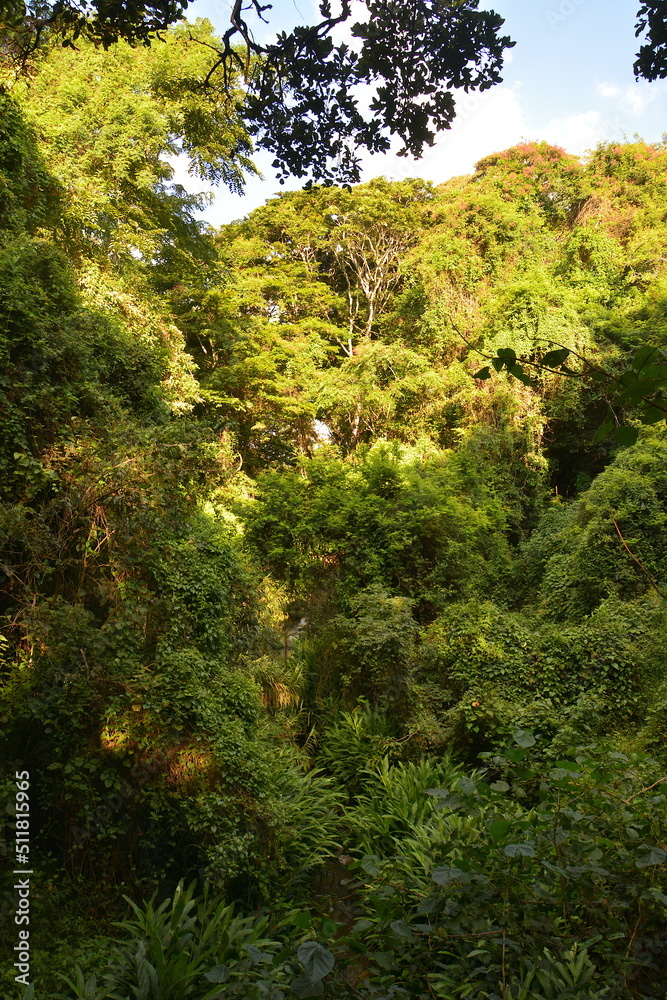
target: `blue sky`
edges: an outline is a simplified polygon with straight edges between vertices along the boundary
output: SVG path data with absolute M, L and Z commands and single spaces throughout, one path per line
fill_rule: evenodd
M 475 162 L 488 153 L 504 149 L 524 139 L 544 139 L 580 156 L 601 141 L 631 139 L 636 133 L 648 141 L 659 141 L 667 130 L 667 81 L 652 83 L 635 81 L 632 68 L 637 45 L 634 35 L 635 16 L 641 0 L 482 0 L 480 7 L 493 8 L 505 18 L 504 32 L 517 41 L 506 62 L 503 83 L 482 94 L 459 95 L 457 120 L 451 130 L 442 133 L 420 162 L 391 155 L 363 156 L 364 180 L 381 175 L 393 178 L 420 176 L 437 182 L 472 171 Z M 281 189 L 264 154 L 255 158 L 265 178 L 250 180 L 244 197 L 234 196 L 225 189 L 217 189 L 214 203 L 202 215 L 215 226 L 242 217 Z M 272 27 L 287 28 L 297 23 L 314 23 L 316 0 L 276 0 L 271 17 Z M 188 18 L 207 17 L 220 32 L 228 25 L 229 0 L 195 0 L 188 10 Z M 178 168 L 178 179 L 194 191 L 203 187 L 191 179 L 185 180 L 184 171 Z M 295 181 L 286 187 L 299 187 L 302 182 Z

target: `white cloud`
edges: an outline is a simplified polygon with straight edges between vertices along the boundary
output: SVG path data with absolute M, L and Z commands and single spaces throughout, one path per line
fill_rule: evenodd
M 457 116 L 451 130 L 439 134 L 433 147 L 427 148 L 422 159 L 400 158 L 393 154 L 362 155 L 364 181 L 381 174 L 391 179 L 419 176 L 437 183 L 457 175 L 471 173 L 476 162 L 485 156 L 508 148 L 522 141 L 546 141 L 578 156 L 582 156 L 601 142 L 614 139 L 623 141 L 627 127 L 623 118 L 614 110 L 607 114 L 595 109 L 555 118 L 543 123 L 529 122 L 518 85 L 510 87 L 502 85 L 480 94 L 469 94 L 457 100 Z
M 517 87 L 506 87 L 502 85 L 482 93 L 463 95 L 457 99 L 457 116 L 450 130 L 440 133 L 432 147 L 427 147 L 421 161 L 399 157 L 394 154 L 375 154 L 362 156 L 364 180 L 381 174 L 394 179 L 418 176 L 439 183 L 451 177 L 472 172 L 477 161 L 490 153 L 502 150 L 520 141 L 527 127 Z
M 603 82 L 598 82 L 596 85 L 596 93 L 603 98 L 609 98 L 618 96 L 621 92 L 620 88 L 616 85 Z
M 631 113 L 637 115 L 644 115 L 654 103 L 664 97 L 667 91 L 667 85 L 665 81 L 661 81 L 650 83 L 646 81 L 636 81 L 622 88 L 607 82 L 601 82 L 596 85 L 596 93 L 604 99 L 613 99 L 620 113 Z
M 590 110 L 585 112 L 553 119 L 547 124 L 540 136 L 555 145 L 560 146 L 569 152 L 580 156 L 606 139 L 619 138 L 616 121 L 605 118 L 596 110 Z

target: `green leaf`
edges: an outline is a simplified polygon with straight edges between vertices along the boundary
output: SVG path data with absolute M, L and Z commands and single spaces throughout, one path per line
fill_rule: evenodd
M 205 978 L 209 981 L 215 983 L 224 983 L 230 978 L 230 971 L 228 967 L 224 965 L 216 965 L 205 974 Z
M 330 973 L 334 966 L 335 962 L 335 958 L 331 952 L 316 941 L 307 941 L 300 945 L 297 951 L 297 957 L 302 964 L 308 976 L 312 979 L 321 979 Z
M 529 730 L 517 729 L 513 734 L 513 739 L 516 744 L 523 748 L 530 748 L 536 744 L 535 736 Z
M 646 425 L 652 425 L 667 419 L 667 412 L 664 410 L 652 405 L 647 405 L 641 409 L 639 417 L 642 423 Z
M 566 870 L 559 866 L 553 864 L 553 863 L 544 860 L 540 862 L 544 868 L 548 870 L 558 874 L 563 877 L 568 878 L 571 877 Z
M 657 348 L 646 345 L 637 350 L 632 359 L 631 363 L 633 368 L 638 371 L 642 369 L 658 352 Z
M 563 767 L 555 767 L 550 770 L 549 776 L 552 780 L 557 781 L 579 776 L 579 772 L 572 772 L 568 769 Z
M 500 358 L 511 361 L 515 361 L 517 357 L 515 351 L 511 348 L 501 348 L 497 350 L 497 354 L 498 358 Z
M 630 446 L 636 443 L 639 436 L 639 432 L 637 428 L 624 425 L 626 426 L 616 427 L 614 431 L 614 439 L 620 444 L 624 446 Z
M 351 934 L 359 934 L 364 932 L 369 929 L 373 926 L 373 922 L 366 918 L 361 918 L 355 922 L 351 929 Z
M 477 793 L 477 788 L 474 782 L 468 776 L 462 776 L 457 783 L 457 787 L 466 795 L 473 795 Z
M 532 844 L 525 843 L 518 844 L 510 844 L 505 846 L 504 852 L 507 856 L 512 857 L 522 856 L 531 857 L 535 857 L 535 850 Z
M 644 378 L 659 383 L 665 383 L 667 380 L 667 364 L 661 363 L 651 363 L 642 369 L 641 373 Z
M 394 965 L 394 958 L 392 953 L 388 952 L 377 952 L 372 956 L 377 965 L 386 970 L 390 970 Z
M 491 372 L 489 366 L 485 366 L 485 367 L 481 369 L 473 375 L 473 379 L 481 379 L 485 380 L 491 377 Z
M 642 868 L 657 865 L 662 865 L 667 857 L 667 851 L 658 847 L 651 847 L 648 853 L 635 861 L 635 866 L 638 868 Z
M 561 348 L 559 349 L 550 351 L 541 358 L 541 363 L 547 367 L 556 368 L 561 366 L 567 359 L 571 353 L 569 349 L 565 348 Z
M 245 947 L 248 954 L 254 964 L 258 964 L 262 962 L 267 960 L 267 958 L 261 950 L 255 946 L 248 943 Z
M 291 982 L 290 987 L 293 993 L 300 997 L 306 998 L 320 996 L 324 993 L 324 986 L 321 979 L 312 979 L 306 974 L 302 974 L 296 978 Z
M 437 884 L 443 886 L 447 886 L 453 881 L 459 880 L 463 874 L 462 870 L 454 867 L 446 866 L 438 866 L 432 873 L 431 878 Z
M 514 377 L 525 385 L 532 388 L 537 388 L 538 386 L 536 381 L 528 376 L 522 366 L 516 362 L 508 366 L 508 372 Z
M 489 833 L 494 843 L 499 843 L 506 835 L 509 830 L 511 825 L 510 821 L 504 820 L 494 820 L 489 827 Z
M 374 877 L 378 875 L 380 871 L 380 858 L 374 855 L 364 856 L 360 863 L 362 870 L 372 877 Z
M 500 372 L 506 364 L 506 361 L 500 358 L 494 358 L 491 363 L 496 372 Z
M 510 786 L 507 782 L 503 780 L 492 782 L 489 787 L 493 790 L 500 792 L 505 792 L 509 790 Z
M 302 930 L 308 930 L 312 923 L 312 918 L 310 913 L 306 911 L 302 911 L 294 914 L 292 917 L 292 923 L 298 928 Z
M 411 939 L 413 937 L 413 933 L 411 929 L 404 921 L 399 919 L 391 922 L 390 927 L 398 936 Z
M 613 420 L 610 419 L 603 422 L 596 433 L 593 439 L 594 443 L 598 443 L 607 438 L 611 434 L 614 429 L 615 424 Z

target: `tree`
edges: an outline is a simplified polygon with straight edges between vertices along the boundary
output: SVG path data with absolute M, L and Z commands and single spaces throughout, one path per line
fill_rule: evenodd
M 641 7 L 637 16 L 636 35 L 639 36 L 645 33 L 646 42 L 641 46 L 634 65 L 635 75 L 651 81 L 667 78 L 667 0 L 647 0 Z
M 501 81 L 504 51 L 515 43 L 500 33 L 504 21 L 495 11 L 479 11 L 479 0 L 363 0 L 362 17 L 354 22 L 353 0 L 340 0 L 338 14 L 330 0 L 319 0 L 320 22 L 280 33 L 270 44 L 260 44 L 253 35 L 252 16 L 265 23 L 273 5 L 259 0 L 232 0 L 229 27 L 218 42 L 204 42 L 212 56 L 203 86 L 221 78 L 223 88 L 234 83 L 239 72 L 246 83 L 243 117 L 257 144 L 273 152 L 281 179 L 290 174 L 326 183 L 359 181 L 360 163 L 356 150 L 386 151 L 397 136 L 403 144 L 399 154 L 420 157 L 425 145 L 431 145 L 438 130 L 449 128 L 455 116 L 454 90 L 484 90 Z M 79 39 L 87 38 L 106 48 L 120 40 L 148 45 L 168 27 L 183 19 L 189 0 L 51 0 L 0 0 L 0 55 L 23 65 L 44 41 L 57 37 L 64 46 L 75 48 Z M 653 80 L 667 76 L 667 0 L 647 0 L 637 13 L 636 35 L 646 37 L 635 63 L 635 75 Z M 374 88 L 368 116 L 361 112 L 358 89 L 361 84 Z M 336 28 L 345 25 L 355 43 L 334 43 Z
M 71 257 L 96 259 L 104 269 L 136 268 L 142 263 L 182 277 L 192 262 L 211 257 L 213 247 L 202 238 L 206 228 L 195 216 L 207 197 L 191 195 L 174 182 L 173 157 L 185 153 L 194 174 L 210 182 L 222 181 L 232 190 L 241 191 L 246 175 L 253 172 L 251 140 L 235 108 L 242 92 L 212 84 L 206 91 L 192 84 L 205 77 L 209 63 L 206 46 L 216 40 L 209 22 L 199 21 L 187 28 L 180 26 L 165 33 L 160 44 L 147 48 L 133 48 L 122 41 L 108 52 L 86 40 L 79 43 L 79 52 L 56 46 L 42 54 L 38 71 L 29 83 L 21 81 L 12 91 L 33 124 L 51 168 L 69 197 L 58 229 Z
M 354 192 L 354 198 L 350 193 L 340 192 L 331 243 L 337 271 L 342 279 L 348 304 L 348 344 L 345 350 L 350 357 L 354 354 L 353 341 L 360 333 L 363 338 L 371 337 L 377 317 L 387 306 L 400 281 L 399 266 L 409 249 L 418 242 L 421 234 L 423 207 L 434 196 L 430 185 L 420 181 L 411 180 L 392 185 L 380 177 Z
M 218 42 L 202 42 L 212 59 L 204 80 L 193 79 L 193 88 L 208 87 L 221 79 L 223 88 L 233 86 L 241 72 L 247 89 L 242 115 L 257 143 L 273 152 L 281 177 L 291 174 L 329 183 L 338 180 L 348 183 L 359 180 L 360 166 L 356 150 L 387 151 L 394 135 L 403 142 L 402 153 L 419 156 L 438 130 L 449 127 L 456 111 L 452 89 L 485 89 L 500 81 L 504 50 L 514 43 L 499 33 L 504 20 L 493 11 L 478 11 L 479 0 L 410 0 L 409 4 L 382 0 L 365 0 L 362 20 L 352 24 L 352 0 L 342 0 L 339 13 L 334 15 L 330 0 L 320 2 L 321 23 L 283 32 L 268 46 L 255 42 L 248 14 L 264 19 L 271 6 L 256 0 L 234 0 L 229 28 Z M 22 62 L 46 39 L 56 37 L 69 47 L 86 37 L 107 48 L 120 39 L 147 44 L 183 15 L 185 0 L 158 0 L 147 5 L 100 0 L 24 5 L 13 0 L 1 0 L 0 39 L 6 56 Z M 369 115 L 362 114 L 357 88 L 363 84 L 374 88 Z M 356 45 L 334 44 L 333 31 L 342 24 L 348 25 Z

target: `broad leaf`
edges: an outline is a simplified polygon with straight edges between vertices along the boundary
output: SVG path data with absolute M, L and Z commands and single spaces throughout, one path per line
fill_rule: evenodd
M 506 835 L 509 830 L 511 825 L 510 821 L 504 820 L 494 820 L 489 827 L 489 833 L 492 839 L 495 843 L 499 843 Z
M 637 428 L 632 427 L 625 425 L 614 429 L 614 439 L 620 444 L 624 446 L 630 446 L 636 443 L 639 436 L 639 432 Z
M 324 991 L 324 986 L 321 979 L 313 979 L 306 974 L 302 974 L 293 980 L 290 985 L 291 991 L 300 997 L 307 998 L 321 996 Z
M 507 782 L 503 780 L 492 782 L 489 787 L 493 790 L 500 792 L 505 792 L 509 790 L 510 786 Z
M 535 857 L 535 850 L 532 844 L 525 843 L 518 844 L 510 844 L 505 846 L 504 852 L 507 856 L 512 857 L 522 856 L 531 857 Z
M 216 965 L 205 974 L 205 978 L 209 981 L 215 983 L 224 983 L 230 978 L 230 971 L 228 967 L 224 965 Z
M 541 363 L 547 367 L 556 368 L 561 366 L 566 361 L 570 354 L 570 350 L 566 348 L 561 348 L 556 350 L 550 351 L 541 358 Z
M 477 792 L 477 788 L 474 782 L 468 776 L 464 776 L 458 780 L 457 787 L 466 795 L 473 795 Z
M 662 865 L 667 857 L 667 851 L 658 847 L 651 847 L 648 853 L 635 861 L 635 866 L 638 868 L 642 868 L 657 865 Z
M 258 964 L 262 962 L 267 960 L 267 958 L 263 952 L 254 945 L 249 944 L 245 946 L 245 947 L 248 954 L 254 964 Z
M 632 359 L 632 367 L 639 371 L 643 369 L 649 361 L 651 361 L 658 352 L 657 348 L 646 345 L 637 350 Z
M 594 443 L 598 443 L 605 439 L 613 432 L 615 424 L 613 420 L 605 420 L 598 429 L 593 439 Z
M 331 952 L 316 941 L 307 941 L 300 945 L 297 951 L 297 957 L 304 967 L 307 974 L 312 979 L 321 979 L 330 973 L 334 966 L 335 962 L 334 956 Z

